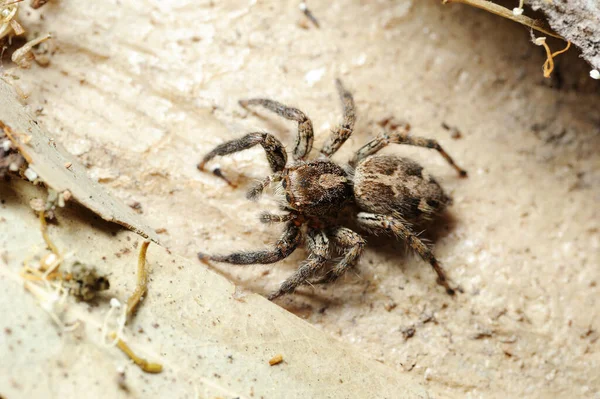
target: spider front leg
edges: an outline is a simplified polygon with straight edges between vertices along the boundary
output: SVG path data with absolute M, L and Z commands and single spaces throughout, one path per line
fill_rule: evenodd
M 256 200 L 260 197 L 263 192 L 271 183 L 281 181 L 281 173 L 275 173 L 274 175 L 268 176 L 262 180 L 258 182 L 251 187 L 247 193 L 247 199 L 252 200 Z
M 359 224 L 368 230 L 373 231 L 385 231 L 393 234 L 397 237 L 408 243 L 409 246 L 419 254 L 422 259 L 429 263 L 434 269 L 438 277 L 437 282 L 446 288 L 446 292 L 450 295 L 454 295 L 455 289 L 451 288 L 445 273 L 432 251 L 427 247 L 407 225 L 400 220 L 391 216 L 360 212 L 357 217 Z
M 331 157 L 344 143 L 350 136 L 353 132 L 356 118 L 356 113 L 355 104 L 351 93 L 345 89 L 340 79 L 336 79 L 336 86 L 342 103 L 343 113 L 343 118 L 342 123 L 335 128 L 321 150 L 321 153 L 327 157 Z
M 346 249 L 342 259 L 333 269 L 323 276 L 310 283 L 317 284 L 329 283 L 336 280 L 349 270 L 355 266 L 363 252 L 365 244 L 365 240 L 357 233 L 347 228 L 341 227 L 332 228 L 328 233 L 328 235 L 333 241 L 336 246 Z
M 246 109 L 248 105 L 259 105 L 289 120 L 295 120 L 298 124 L 298 134 L 293 152 L 295 160 L 304 160 L 308 155 L 312 148 L 314 135 L 312 121 L 303 112 L 296 108 L 290 107 L 273 100 L 261 98 L 256 98 L 252 99 L 240 100 L 239 104 Z
M 206 255 L 202 253 L 197 254 L 200 260 L 208 259 L 214 261 L 240 265 L 257 264 L 269 264 L 277 262 L 289 256 L 297 247 L 301 241 L 301 234 L 299 226 L 292 222 L 288 222 L 281 237 L 276 243 L 272 249 L 254 251 L 238 252 L 226 255 Z
M 283 295 L 291 293 L 299 286 L 305 284 L 308 279 L 312 277 L 322 269 L 327 262 L 329 249 L 329 240 L 323 231 L 314 229 L 309 229 L 307 236 L 307 244 L 308 248 L 311 253 L 307 261 L 300 266 L 295 273 L 283 282 L 278 290 L 271 293 L 268 297 L 269 300 L 273 300 Z
M 450 165 L 458 172 L 460 177 L 467 177 L 467 171 L 459 167 L 440 145 L 436 140 L 419 137 L 414 137 L 409 135 L 410 126 L 408 124 L 404 124 L 401 131 L 395 132 L 384 132 L 358 150 L 354 158 L 351 163 L 356 166 L 360 160 L 376 153 L 385 147 L 390 144 L 403 144 L 433 149 L 439 152 Z
M 268 133 L 258 132 L 253 132 L 242 137 L 219 145 L 206 155 L 203 159 L 196 167 L 203 172 L 206 164 L 216 156 L 222 156 L 245 150 L 260 144 L 264 149 L 266 153 L 267 159 L 273 172 L 279 172 L 283 170 L 287 162 L 287 155 L 285 149 L 280 141 L 272 135 Z M 214 174 L 231 184 L 221 173 L 219 169 L 215 169 Z

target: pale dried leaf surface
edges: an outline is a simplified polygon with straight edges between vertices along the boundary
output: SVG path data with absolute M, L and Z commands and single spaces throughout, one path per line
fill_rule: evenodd
M 89 178 L 86 168 L 56 140 L 45 132 L 36 120 L 31 116 L 20 102 L 18 95 L 6 80 L 0 79 L 0 126 L 9 128 L 20 152 L 29 162 L 29 166 L 47 186 L 58 192 L 69 190 L 76 200 L 99 215 L 106 220 L 120 224 L 156 242 L 160 242 L 158 236 L 132 209 L 110 195 L 101 185 Z
M 29 207 L 29 199 L 45 195 L 45 190 L 24 181 L 0 184 L 4 205 L 0 210 L 0 244 L 3 254 L 0 264 L 0 357 L 0 392 L 3 397 L 52 398 L 99 397 L 114 398 L 149 397 L 190 398 L 240 397 L 299 398 L 314 397 L 341 398 L 357 396 L 424 398 L 437 392 L 409 375 L 399 375 L 393 370 L 363 356 L 353 349 L 255 294 L 236 295 L 234 286 L 224 278 L 187 259 L 172 255 L 159 246 L 151 245 L 146 257 L 151 274 L 149 291 L 135 317 L 125 329 L 125 339 L 138 355 L 163 365 L 163 372 L 155 375 L 144 374 L 117 349 L 104 347 L 101 332 L 110 297 L 125 303 L 134 288 L 139 236 L 97 219 L 94 214 L 76 205 L 57 211 L 58 224 L 48 231 L 59 248 L 69 249 L 77 259 L 109 276 L 111 288 L 90 304 L 69 299 L 60 317 L 65 324 L 80 323 L 74 331 L 61 331 L 34 297 L 24 289 L 24 282 L 18 274 L 24 260 L 42 249 L 43 241 L 39 232 L 39 220 Z M 279 367 L 270 367 L 269 360 L 276 354 L 282 354 L 284 361 Z M 124 370 L 125 378 L 119 384 L 119 373 Z

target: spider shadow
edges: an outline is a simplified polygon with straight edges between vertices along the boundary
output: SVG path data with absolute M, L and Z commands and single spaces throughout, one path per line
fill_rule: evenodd
M 307 285 L 299 287 L 293 294 L 289 294 L 275 300 L 277 304 L 289 311 L 296 314 L 299 309 L 306 311 L 307 307 L 325 308 L 330 307 L 341 306 L 345 304 L 360 304 L 366 301 L 361 299 L 361 295 L 349 295 L 350 299 L 346 299 L 346 295 L 341 294 L 337 295 L 333 294 L 332 287 L 344 285 L 344 293 L 348 292 L 348 286 L 352 286 L 356 288 L 357 294 L 365 291 L 365 283 L 361 282 L 361 277 L 356 270 L 351 270 L 348 275 L 342 276 L 339 281 L 331 284 Z M 263 273 L 252 279 L 247 279 L 237 276 L 234 270 L 239 266 L 220 264 L 205 260 L 200 260 L 208 269 L 224 277 L 242 289 L 266 297 L 279 286 L 277 284 L 273 284 L 272 280 L 266 287 L 262 276 L 269 273 Z M 308 256 L 304 249 L 299 249 L 295 257 L 298 265 Z M 290 275 L 294 272 L 296 268 L 292 268 L 288 271 Z M 367 288 L 372 286 L 368 281 Z M 276 264 L 271 266 L 276 267 Z
M 425 243 L 432 248 L 435 254 L 435 243 L 451 234 L 458 224 L 458 221 L 449 210 L 445 210 L 437 215 L 433 220 L 413 225 L 412 228 Z M 407 243 L 392 236 L 387 234 L 367 235 L 367 248 L 377 252 L 383 255 L 387 258 L 399 257 L 405 259 L 413 254 L 417 256 Z M 402 270 L 407 266 L 404 265 L 412 265 L 414 262 L 402 262 Z
M 302 317 L 299 313 L 304 313 L 309 309 L 318 309 L 318 313 L 322 313 L 328 308 L 334 309 L 346 306 L 361 306 L 370 303 L 369 297 L 377 291 L 377 285 L 366 279 L 362 278 L 359 272 L 355 270 L 351 270 L 337 281 L 329 284 L 307 285 L 298 288 L 294 293 L 280 298 L 275 301 L 278 305 L 290 312 Z
M 352 305 L 357 305 L 361 306 L 373 302 L 372 297 L 378 295 L 378 286 L 369 277 L 368 269 L 370 265 L 363 261 L 362 266 L 355 270 L 351 270 L 338 281 L 330 285 L 305 286 L 300 288 L 293 294 L 277 300 L 278 304 L 292 313 L 305 312 L 308 306 L 324 309 Z M 349 227 L 363 235 L 367 240 L 367 251 L 371 250 L 379 253 L 390 259 L 399 258 L 401 266 L 399 270 L 392 269 L 391 273 L 403 273 L 408 264 L 415 268 L 424 266 L 429 269 L 429 265 L 424 262 L 401 262 L 413 253 L 407 244 L 391 236 L 383 234 L 377 235 L 366 235 L 353 223 L 348 223 Z M 416 231 L 424 231 L 419 236 L 431 245 L 448 236 L 455 228 L 458 222 L 451 212 L 446 210 L 440 214 L 433 220 L 425 224 L 421 224 L 413 227 Z M 432 271 L 431 280 L 415 281 L 415 284 L 436 284 L 435 276 Z M 440 295 L 445 295 L 440 289 Z M 343 285 L 342 289 L 335 289 Z

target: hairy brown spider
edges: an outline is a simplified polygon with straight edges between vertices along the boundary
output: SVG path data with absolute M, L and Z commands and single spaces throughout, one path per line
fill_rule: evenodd
M 307 160 L 313 144 L 313 128 L 311 120 L 301 111 L 269 99 L 258 98 L 239 101 L 240 106 L 259 105 L 287 119 L 298 121 L 298 134 L 293 153 L 294 162 L 288 164 L 285 148 L 279 140 L 269 133 L 255 132 L 219 145 L 204 157 L 198 168 L 204 171 L 205 164 L 216 156 L 221 156 L 244 150 L 259 144 L 263 147 L 273 173 L 250 189 L 247 195 L 248 199 L 256 199 L 268 186 L 274 185 L 274 194 L 281 197 L 281 208 L 286 214 L 262 214 L 261 221 L 266 223 L 285 222 L 284 233 L 271 249 L 246 252 L 236 252 L 226 255 L 209 255 L 199 254 L 199 258 L 234 264 L 271 264 L 286 258 L 300 245 L 303 235 L 310 255 L 294 274 L 282 283 L 279 289 L 268 296 L 270 300 L 292 292 L 300 285 L 333 282 L 356 264 L 364 250 L 365 241 L 359 234 L 339 224 L 335 217 L 352 202 L 358 209 L 356 220 L 358 226 L 371 233 L 387 232 L 403 240 L 435 269 L 440 285 L 444 286 L 448 294 L 453 295 L 454 291 L 434 254 L 412 229 L 410 223 L 429 218 L 446 207 L 451 201 L 436 181 L 418 164 L 403 157 L 374 155 L 390 143 L 413 145 L 437 150 L 463 178 L 468 174 L 460 168 L 435 140 L 410 136 L 407 123 L 394 131 L 385 131 L 357 151 L 353 159 L 343 168 L 329 159 L 352 134 L 356 117 L 353 97 L 343 86 L 340 80 L 335 80 L 343 108 L 343 121 L 332 132 L 321 151 L 319 160 Z M 344 255 L 333 267 L 327 267 L 335 249 Z M 226 180 L 218 169 L 215 174 Z

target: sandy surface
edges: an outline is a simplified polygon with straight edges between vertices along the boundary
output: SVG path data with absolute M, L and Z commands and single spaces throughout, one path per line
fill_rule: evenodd
M 309 3 L 322 28 L 315 30 L 299 11 L 296 2 L 257 2 L 197 3 L 192 1 L 85 3 L 64 0 L 41 8 L 43 20 L 32 14 L 27 22 L 33 31 L 53 32 L 55 50 L 49 67 L 6 71 L 21 78 L 16 83 L 28 97 L 28 104 L 48 130 L 88 167 L 90 175 L 127 203 L 140 202 L 145 219 L 154 227 L 167 229 L 160 237 L 174 253 L 193 259 L 198 251 L 215 252 L 262 247 L 277 239 L 279 229 L 259 224 L 258 213 L 273 206 L 267 199 L 257 205 L 246 201 L 244 189 L 269 171 L 259 148 L 218 161 L 223 171 L 241 186 L 235 191 L 210 174 L 201 174 L 195 167 L 202 155 L 219 143 L 258 128 L 272 132 L 292 146 L 295 125 L 266 114 L 250 115 L 236 104 L 241 97 L 267 96 L 301 108 L 313 119 L 318 149 L 341 116 L 333 79 L 340 76 L 354 94 L 358 109 L 356 132 L 334 159 L 342 162 L 377 133 L 377 122 L 392 116 L 410 121 L 414 134 L 435 138 L 471 175 L 460 180 L 438 155 L 422 149 L 391 147 L 384 152 L 409 156 L 426 166 L 454 198 L 454 204 L 429 236 L 435 241 L 435 251 L 452 278 L 466 291 L 452 300 L 436 285 L 430 268 L 398 243 L 372 241 L 357 271 L 331 287 L 303 290 L 278 304 L 401 373 L 410 373 L 443 387 L 448 394 L 480 396 L 563 397 L 600 395 L 598 302 L 600 271 L 598 200 L 600 196 L 599 120 L 599 84 L 588 77 L 589 68 L 573 51 L 558 61 L 558 73 L 550 81 L 542 78 L 543 50 L 530 43 L 527 29 L 463 6 L 444 7 L 434 2 L 376 2 L 336 1 L 326 4 Z M 294 270 L 306 255 L 302 249 L 278 265 L 241 268 L 218 266 L 238 284 L 254 292 L 267 293 Z M 455 140 L 442 123 L 458 128 L 463 136 Z

